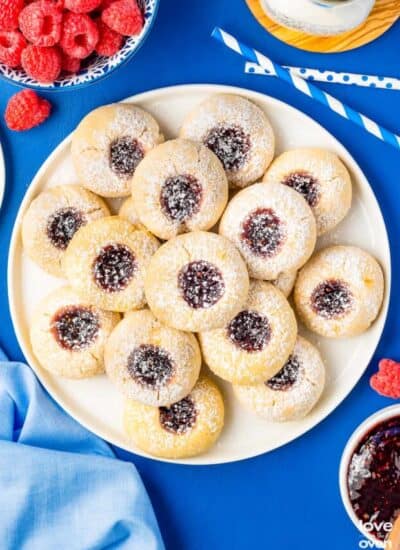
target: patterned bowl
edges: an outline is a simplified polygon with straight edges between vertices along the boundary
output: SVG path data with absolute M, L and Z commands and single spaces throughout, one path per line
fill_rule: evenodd
M 114 55 L 110 57 L 106 57 L 96 56 L 90 57 L 86 65 L 76 74 L 64 75 L 51 84 L 43 84 L 28 76 L 23 69 L 12 69 L 0 63 L 0 76 L 20 86 L 53 91 L 86 86 L 99 80 L 107 76 L 118 67 L 134 56 L 147 37 L 152 27 L 158 10 L 159 0 L 138 0 L 143 10 L 145 21 L 144 26 L 140 34 L 133 36 L 127 38 L 122 48 Z

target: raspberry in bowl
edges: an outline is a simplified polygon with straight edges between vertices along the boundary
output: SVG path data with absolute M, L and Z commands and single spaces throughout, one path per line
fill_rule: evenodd
M 87 85 L 104 77 L 134 55 L 147 37 L 156 16 L 159 0 L 35 0 L 29 3 L 23 0 L 0 0 L 0 75 L 21 86 L 54 90 Z

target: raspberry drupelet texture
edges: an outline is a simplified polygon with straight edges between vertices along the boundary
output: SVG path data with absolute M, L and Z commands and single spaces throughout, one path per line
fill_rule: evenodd
M 395 399 L 400 399 L 400 363 L 390 359 L 382 359 L 379 363 L 379 371 L 371 377 L 370 384 L 373 389 L 383 396 Z
M 65 14 L 60 42 L 61 47 L 64 52 L 71 57 L 78 59 L 83 59 L 89 56 L 94 51 L 99 38 L 99 34 L 96 23 L 86 14 L 77 14 L 69 12 Z
M 117 0 L 111 3 L 102 13 L 102 21 L 110 27 L 110 28 L 124 36 L 136 35 L 142 30 L 144 23 L 143 15 L 141 10 L 136 1 L 137 0 Z
M 61 52 L 61 68 L 63 72 L 76 74 L 79 70 L 81 65 L 81 60 L 70 56 L 63 52 Z
M 63 15 L 62 11 L 59 7 L 49 0 L 39 0 L 27 5 L 21 12 L 19 16 L 19 27 L 26 39 L 34 45 L 48 47 L 53 46 L 59 42 L 61 34 L 62 23 Z
M 51 109 L 50 103 L 46 100 L 41 98 L 32 90 L 22 90 L 13 96 L 8 103 L 5 114 L 5 120 L 9 129 L 17 131 L 21 131 L 30 129 L 40 124 L 46 120 L 50 113 Z
M 46 84 L 54 82 L 58 77 L 61 71 L 61 57 L 60 53 L 56 47 L 46 47 L 36 46 L 31 44 L 24 49 L 21 56 L 21 63 L 23 68 L 29 76 L 35 79 L 39 82 Z
M 24 6 L 24 0 L 0 0 L 0 30 L 5 31 L 10 31 L 14 30 L 18 28 L 18 18 L 20 13 Z
M 27 43 L 23 35 L 18 31 L 0 31 L 0 62 L 5 64 L 11 68 L 18 68 L 21 64 L 21 56 L 22 52 L 27 45 Z
M 108 57 L 114 55 L 121 48 L 124 41 L 124 37 L 119 33 L 113 30 L 107 25 L 99 18 L 96 21 L 99 34 L 99 39 L 96 46 L 96 51 L 99 55 Z

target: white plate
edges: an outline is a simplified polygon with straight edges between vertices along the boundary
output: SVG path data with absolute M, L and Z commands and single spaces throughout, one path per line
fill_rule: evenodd
M 1 208 L 4 196 L 5 188 L 6 173 L 5 168 L 5 164 L 3 152 L 2 147 L 0 142 L 0 208 Z
M 258 103 L 267 113 L 275 130 L 277 139 L 277 153 L 297 146 L 319 146 L 335 151 L 343 160 L 351 171 L 354 184 L 354 203 L 350 214 L 338 229 L 323 239 L 323 244 L 335 243 L 360 245 L 376 256 L 384 268 L 386 277 L 386 292 L 384 304 L 379 317 L 370 330 L 359 337 L 341 341 L 331 341 L 310 337 L 319 347 L 326 361 L 328 372 L 327 386 L 321 401 L 308 417 L 303 420 L 284 424 L 267 423 L 244 410 L 234 399 L 228 384 L 220 383 L 226 398 L 226 425 L 221 438 L 208 453 L 194 458 L 174 461 L 189 464 L 210 464 L 228 462 L 255 456 L 283 445 L 303 434 L 332 412 L 353 388 L 365 370 L 377 345 L 382 332 L 387 312 L 391 273 L 389 245 L 385 225 L 374 195 L 365 177 L 351 156 L 335 138 L 314 121 L 293 107 L 267 96 L 247 90 L 213 85 L 186 85 L 157 90 L 138 95 L 129 99 L 150 111 L 159 121 L 163 131 L 167 137 L 175 136 L 186 113 L 210 94 L 221 92 L 239 93 Z M 119 447 L 143 455 L 143 453 L 127 442 L 122 429 L 122 398 L 104 375 L 78 382 L 55 377 L 42 369 L 33 355 L 29 340 L 29 325 L 33 309 L 39 300 L 54 288 L 65 283 L 47 275 L 23 255 L 20 234 L 22 216 L 33 198 L 47 186 L 76 181 L 69 153 L 70 137 L 67 137 L 48 158 L 33 180 L 21 205 L 15 225 L 10 248 L 8 279 L 11 314 L 19 343 L 29 363 L 53 398 L 76 419 L 93 432 Z

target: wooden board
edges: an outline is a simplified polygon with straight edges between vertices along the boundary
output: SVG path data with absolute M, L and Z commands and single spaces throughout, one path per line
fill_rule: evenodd
M 245 0 L 253 14 L 261 25 L 276 38 L 288 44 L 301 49 L 314 52 L 327 53 L 341 52 L 357 48 L 371 42 L 379 37 L 391 27 L 400 16 L 400 0 L 377 0 L 376 4 L 367 20 L 362 25 L 351 31 L 330 37 L 314 36 L 298 31 L 285 28 L 274 22 L 267 16 L 263 8 L 260 0 Z

